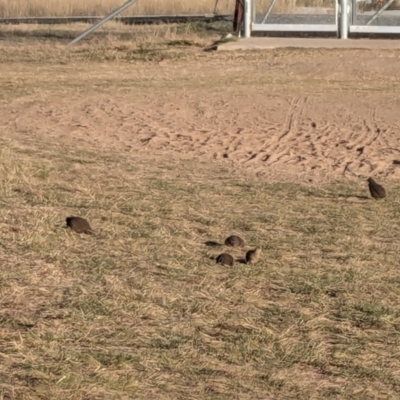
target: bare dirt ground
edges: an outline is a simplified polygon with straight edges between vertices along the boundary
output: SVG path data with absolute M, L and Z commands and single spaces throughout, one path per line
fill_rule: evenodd
M 2 78 L 27 94 L 3 106 L 2 124 L 17 134 L 24 132 L 29 135 L 85 143 L 111 149 L 138 151 L 166 151 L 180 155 L 225 159 L 230 164 L 267 179 L 297 181 L 329 181 L 333 179 L 365 178 L 371 174 L 383 178 L 399 178 L 400 170 L 392 162 L 400 157 L 397 114 L 398 100 L 397 52 L 371 51 L 323 51 L 295 50 L 233 55 L 207 54 L 199 50 L 145 64 L 125 61 L 131 53 L 141 51 L 131 49 L 125 43 L 110 50 L 85 48 L 76 51 L 80 57 L 97 59 L 95 73 L 87 63 L 73 61 L 74 56 L 60 49 L 56 52 L 64 61 L 59 65 L 41 65 L 39 74 L 28 65 L 10 62 L 2 68 Z M 112 57 L 115 62 L 111 64 L 102 58 Z M 50 58 L 45 49 L 41 49 L 44 58 Z M 3 52 L 9 50 L 9 45 L 3 45 Z M 63 91 L 54 90 L 60 84 Z
M 136 34 L 136 41 L 105 34 L 66 51 L 66 38 L 49 27 L 43 36 L 2 28 L 0 47 L 0 261 L 0 392 L 3 399 L 364 399 L 398 398 L 400 392 L 398 240 L 399 236 L 399 147 L 398 118 L 400 73 L 398 67 L 399 51 L 289 50 L 234 53 L 203 52 L 203 47 L 219 37 L 216 33 L 198 37 L 191 31 Z M 97 236 L 76 235 L 61 227 L 69 214 L 88 218 Z M 382 201 L 369 200 L 365 178 L 373 176 L 388 189 L 388 198 Z M 221 242 L 233 232 L 246 238 L 246 249 L 235 250 L 205 242 Z M 254 266 L 242 264 L 244 250 L 262 245 L 262 260 Z M 225 250 L 236 257 L 235 267 L 216 266 L 214 257 Z

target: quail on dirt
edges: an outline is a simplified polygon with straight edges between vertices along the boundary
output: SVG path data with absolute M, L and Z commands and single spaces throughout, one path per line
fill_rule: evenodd
M 259 247 L 257 247 L 253 250 L 251 250 L 247 251 L 245 258 L 246 264 L 254 264 L 258 262 L 260 258 L 261 252 L 261 248 Z
M 225 245 L 227 246 L 236 247 L 243 247 L 245 244 L 244 240 L 240 237 L 235 235 L 231 235 L 233 236 L 229 236 L 225 241 Z
M 374 179 L 370 177 L 370 178 L 367 179 L 370 193 L 373 198 L 376 199 L 381 199 L 386 197 L 386 192 L 384 188 L 380 184 L 376 183 Z
M 216 263 L 218 264 L 232 266 L 234 265 L 234 260 L 233 258 L 230 254 L 226 253 L 221 253 L 216 259 Z
M 74 232 L 79 233 L 92 234 L 94 233 L 88 221 L 85 219 L 81 217 L 74 216 L 70 216 L 66 218 L 66 223 L 67 227 L 71 228 Z

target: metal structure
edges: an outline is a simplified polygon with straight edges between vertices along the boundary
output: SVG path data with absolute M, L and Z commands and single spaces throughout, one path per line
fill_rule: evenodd
M 251 24 L 253 16 L 253 12 L 252 1 L 250 0 L 244 0 L 244 37 L 248 39 L 251 35 Z
M 358 34 L 363 34 L 400 35 L 400 13 L 396 16 L 382 16 L 383 12 L 396 0 L 388 0 L 386 4 L 374 14 L 370 12 L 361 12 L 357 13 L 357 3 L 364 0 L 333 0 L 332 11 L 330 14 L 271 14 L 274 6 L 278 0 L 272 0 L 265 14 L 260 16 L 254 10 L 254 4 L 256 0 L 245 0 L 244 31 L 244 37 L 250 37 L 253 32 L 275 33 L 288 33 L 326 35 L 336 36 L 342 39 L 348 39 L 349 35 L 354 36 Z M 382 25 L 372 25 L 379 17 Z M 267 20 L 272 20 L 272 22 L 267 22 Z
M 400 35 L 400 15 L 398 11 L 388 12 L 384 15 L 385 11 L 390 7 L 394 0 L 388 0 L 379 10 L 374 13 L 373 11 L 366 12 L 362 11 L 358 12 L 356 0 L 352 0 L 352 9 L 351 18 L 349 26 L 349 33 L 352 35 L 362 34 L 375 35 Z M 378 20 L 380 24 L 375 26 L 373 23 Z
M 68 46 L 70 46 L 76 43 L 85 37 L 89 34 L 97 29 L 104 24 L 109 20 L 116 16 L 129 7 L 134 4 L 137 0 L 128 0 L 125 4 L 116 9 L 107 16 L 85 31 L 69 43 Z
M 325 13 L 315 14 L 306 13 L 302 14 L 274 14 L 273 9 L 277 2 L 282 0 L 272 0 L 264 15 L 256 15 L 256 0 L 240 0 L 242 5 L 243 19 L 239 18 L 241 25 L 243 21 L 243 36 L 248 39 L 252 34 L 261 32 L 278 35 L 284 33 L 325 35 L 336 36 L 342 39 L 359 35 L 367 35 L 400 36 L 400 11 L 386 11 L 395 0 L 388 0 L 378 11 L 357 11 L 357 3 L 370 2 L 372 0 L 333 0 L 331 9 L 325 9 Z M 178 23 L 197 21 L 211 22 L 216 21 L 233 21 L 233 15 L 206 14 L 202 15 L 144 16 L 117 16 L 123 11 L 134 4 L 137 0 L 129 0 L 105 17 L 84 16 L 56 17 L 0 18 L 0 24 L 34 23 L 39 24 L 57 24 L 77 22 L 87 22 L 95 24 L 71 41 L 68 46 L 75 44 L 111 19 L 127 24 Z M 218 0 L 216 0 L 215 11 L 217 10 Z M 378 21 L 381 25 L 373 24 Z
M 340 5 L 339 12 L 339 24 L 338 28 L 339 36 L 342 39 L 347 39 L 348 37 L 349 25 L 349 15 L 351 10 L 349 5 L 348 0 L 341 0 Z M 354 0 L 355 3 L 356 0 Z
M 338 0 L 332 0 L 332 13 L 319 15 L 317 14 L 274 14 L 273 9 L 276 4 L 280 0 L 271 0 L 269 7 L 264 15 L 256 15 L 255 19 L 252 20 L 251 32 L 278 33 L 290 32 L 305 33 L 321 33 L 330 34 L 334 36 L 338 34 L 338 21 L 339 7 Z M 256 0 L 247 0 L 255 3 Z

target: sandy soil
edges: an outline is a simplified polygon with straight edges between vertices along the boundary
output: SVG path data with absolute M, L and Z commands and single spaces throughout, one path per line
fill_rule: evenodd
M 161 154 L 177 157 L 204 157 L 218 160 L 243 171 L 271 181 L 291 181 L 319 183 L 340 179 L 364 179 L 371 175 L 381 179 L 400 178 L 400 167 L 393 162 L 400 160 L 399 107 L 399 83 L 398 57 L 396 52 L 358 51 L 302 51 L 298 50 L 231 55 L 206 55 L 151 64 L 104 63 L 30 67 L 26 65 L 5 65 L 2 71 L 2 85 L 14 85 L 15 93 L 0 108 L 0 126 L 7 134 L 73 143 L 100 149 Z

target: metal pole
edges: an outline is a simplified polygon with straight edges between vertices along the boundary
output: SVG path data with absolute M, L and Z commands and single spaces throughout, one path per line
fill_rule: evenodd
M 115 10 L 110 14 L 100 21 L 85 31 L 69 43 L 68 46 L 70 46 L 76 43 L 85 37 L 90 33 L 94 31 L 105 23 L 109 20 L 117 15 L 136 2 L 138 0 L 128 0 L 126 3 Z
M 335 24 L 337 28 L 337 31 L 339 31 L 338 21 L 339 19 L 339 5 L 338 1 L 340 0 L 334 0 L 334 6 L 335 20 Z
M 351 25 L 355 25 L 356 24 L 357 14 L 357 0 L 352 0 L 351 3 Z
M 246 38 L 250 38 L 251 36 L 252 16 L 252 9 L 251 0 L 245 0 L 244 3 L 244 37 Z
M 340 14 L 339 27 L 340 39 L 348 39 L 348 29 L 349 25 L 348 20 L 349 13 L 348 0 L 340 0 Z
M 265 15 L 263 21 L 260 23 L 263 24 L 265 23 L 273 8 L 277 0 L 272 0 L 266 14 Z
M 369 25 L 376 19 L 392 4 L 394 0 L 389 0 L 381 9 L 376 12 L 366 24 L 367 25 Z

